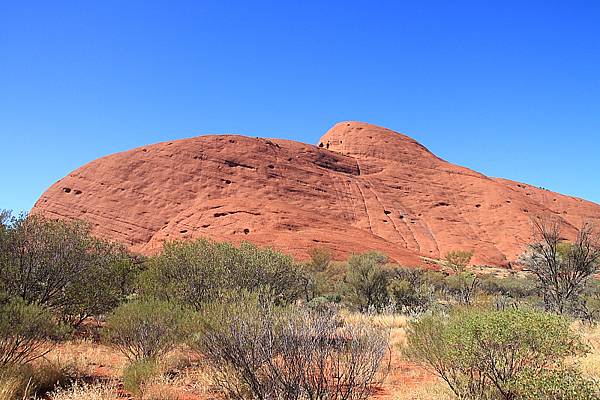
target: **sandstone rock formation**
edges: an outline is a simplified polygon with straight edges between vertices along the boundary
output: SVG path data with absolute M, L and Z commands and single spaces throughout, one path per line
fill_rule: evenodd
M 572 237 L 583 220 L 600 221 L 600 205 L 504 179 L 491 178 L 440 159 L 411 138 L 387 129 L 360 122 L 344 122 L 336 125 L 322 137 L 318 146 L 284 140 L 252 138 L 234 135 L 210 135 L 150 145 L 98 159 L 74 171 L 50 187 L 35 204 L 32 212 L 50 217 L 82 219 L 91 222 L 94 234 L 126 243 L 134 251 L 151 254 L 167 240 L 207 237 L 222 241 L 249 241 L 284 250 L 299 258 L 306 258 L 308 248 L 327 245 L 340 259 L 355 251 L 380 250 L 404 265 L 422 264 L 422 257 L 439 258 L 453 249 L 473 249 L 476 264 L 504 265 L 518 257 L 532 238 L 530 216 L 551 214 L 560 217 L 566 224 L 565 236 Z

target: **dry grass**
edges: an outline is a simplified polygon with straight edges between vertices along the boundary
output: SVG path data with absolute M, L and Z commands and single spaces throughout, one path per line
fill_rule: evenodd
M 388 329 L 390 333 L 390 343 L 394 350 L 396 350 L 400 347 L 403 347 L 406 343 L 406 329 L 409 321 L 409 317 L 397 314 L 383 314 L 369 315 L 355 312 L 351 313 L 349 312 L 343 312 L 342 315 L 343 319 L 348 322 L 365 322 Z
M 600 325 L 594 327 L 584 326 L 580 326 L 577 328 L 581 333 L 585 341 L 591 348 L 591 353 L 582 359 L 580 363 L 581 368 L 584 374 L 594 379 L 600 380 Z
M 141 389 L 140 400 L 178 400 L 177 385 L 173 380 L 161 375 L 152 379 L 151 381 L 143 385 Z
M 50 394 L 50 399 L 55 400 L 114 400 L 117 396 L 117 389 L 115 384 L 111 382 L 89 384 L 81 383 L 77 383 L 67 389 L 58 389 L 54 392 Z
M 79 371 L 81 376 L 94 376 L 98 375 L 105 376 L 113 376 L 120 375 L 127 362 L 125 357 L 110 347 L 88 340 L 78 340 L 76 341 L 71 341 L 61 344 L 52 350 L 46 357 L 49 361 L 60 363 L 67 361 L 73 365 L 73 368 Z
M 396 390 L 396 394 L 391 398 L 394 400 L 445 400 L 454 398 L 452 394 L 443 383 L 435 381 L 421 384 L 417 386 L 411 385 L 400 387 Z
M 16 374 L 4 371 L 0 373 L 0 400 L 14 400 L 20 397 L 26 397 L 26 393 L 30 391 L 29 390 L 30 382 L 22 377 Z

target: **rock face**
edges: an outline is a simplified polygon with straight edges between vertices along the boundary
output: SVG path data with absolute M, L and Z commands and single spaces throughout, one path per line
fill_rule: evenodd
M 32 213 L 54 218 L 74 218 L 89 221 L 96 235 L 125 243 L 134 251 L 150 254 L 158 250 L 166 240 L 206 237 L 221 241 L 248 241 L 280 249 L 303 259 L 311 247 L 328 246 L 339 259 L 355 251 L 378 250 L 405 265 L 423 264 L 422 257 L 439 258 L 452 249 L 470 249 L 475 251 L 474 263 L 501 266 L 516 259 L 532 239 L 531 216 L 553 214 L 566 222 L 565 236 L 572 238 L 584 220 L 600 222 L 600 205 L 504 179 L 490 178 L 469 169 L 451 164 L 437 157 L 411 138 L 387 129 L 359 122 L 344 122 L 336 125 L 322 137 L 318 146 L 283 140 L 252 138 L 234 135 L 212 135 L 150 145 L 101 158 L 79 168 L 50 187 L 35 204 Z

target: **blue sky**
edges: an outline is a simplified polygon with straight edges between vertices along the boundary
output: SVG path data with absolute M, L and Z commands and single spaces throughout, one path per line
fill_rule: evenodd
M 27 210 L 47 187 L 80 165 L 103 155 L 154 142 L 212 133 L 239 133 L 251 136 L 279 137 L 314 143 L 334 123 L 344 120 L 360 120 L 386 126 L 414 137 L 442 158 L 491 175 L 514 179 L 600 202 L 598 168 L 600 141 L 600 2 L 596 1 L 220 1 L 0 1 L 0 208 Z

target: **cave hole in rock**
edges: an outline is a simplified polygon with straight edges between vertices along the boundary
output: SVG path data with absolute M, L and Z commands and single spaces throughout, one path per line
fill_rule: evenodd
M 386 215 L 390 215 L 391 213 L 392 212 L 388 210 L 384 210 L 384 214 Z
M 211 225 L 209 224 L 204 224 L 200 227 L 205 228 L 207 228 Z
M 243 231 L 244 234 L 246 235 L 250 233 L 250 230 L 247 228 L 246 227 Z
M 74 193 L 75 195 L 79 195 L 83 193 L 82 192 L 81 190 L 75 190 Z
M 270 164 L 267 166 L 269 169 L 274 169 L 275 168 L 274 165 Z
M 70 193 L 72 189 L 67 187 L 64 187 L 63 190 L 63 192 L 68 193 Z
M 188 230 L 187 229 L 183 229 L 179 231 L 181 232 L 179 233 L 184 234 L 188 232 Z
M 476 208 L 480 208 L 481 206 L 481 204 L 476 204 L 475 206 Z

